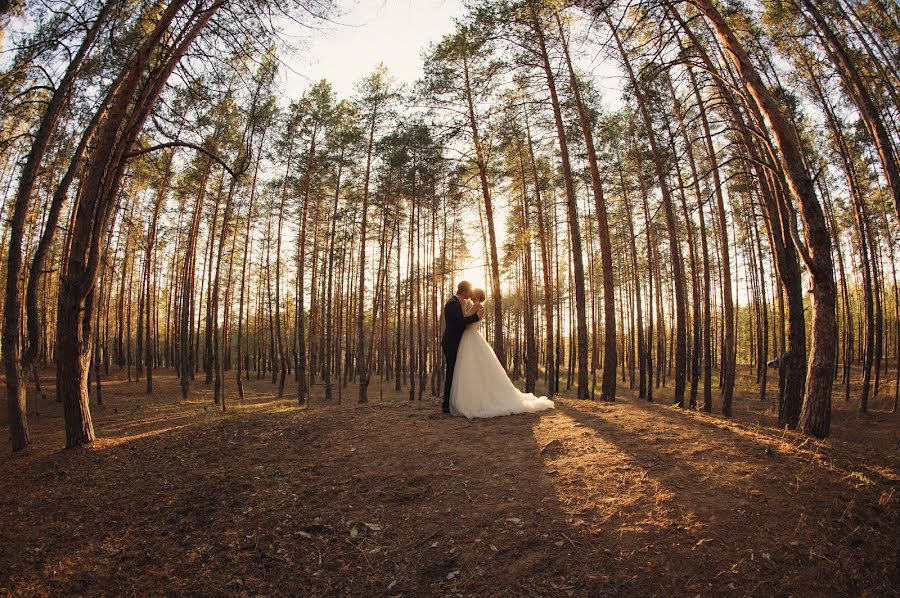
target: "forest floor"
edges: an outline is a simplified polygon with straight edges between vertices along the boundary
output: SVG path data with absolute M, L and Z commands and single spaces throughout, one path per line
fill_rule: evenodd
M 50 399 L 32 398 L 29 412 L 34 445 L 22 453 L 0 457 L 0 595 L 423 596 L 447 596 L 890 595 L 900 594 L 900 495 L 900 415 L 889 413 L 888 396 L 863 415 L 842 401 L 836 402 L 832 438 L 819 442 L 771 427 L 772 402 L 750 398 L 753 389 L 739 392 L 734 420 L 638 401 L 625 386 L 614 404 L 559 398 L 553 411 L 476 421 L 444 416 L 431 400 L 410 402 L 392 391 L 379 400 L 379 383 L 369 386 L 373 403 L 357 406 L 355 387 L 344 389 L 344 404 L 324 404 L 315 388 L 311 408 L 299 409 L 292 400 L 275 400 L 269 382 L 252 380 L 246 402 L 223 413 L 211 404 L 209 389 L 198 381 L 190 400 L 182 401 L 171 372 L 157 372 L 155 395 L 144 396 L 142 383 L 109 378 L 104 385 L 105 406 L 92 408 L 99 439 L 89 448 L 63 451 L 62 410 Z

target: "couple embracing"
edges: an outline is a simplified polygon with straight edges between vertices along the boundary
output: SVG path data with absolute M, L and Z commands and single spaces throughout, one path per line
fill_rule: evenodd
M 513 385 L 489 344 L 479 331 L 480 323 L 484 314 L 485 292 L 481 289 L 473 289 L 468 280 L 458 283 L 456 294 L 444 306 L 445 329 L 442 340 L 442 348 L 445 356 L 446 372 L 442 409 L 444 413 L 464 416 L 468 418 L 486 418 L 519 413 L 539 411 L 555 407 L 553 401 L 545 397 L 538 397 L 531 393 L 522 393 Z

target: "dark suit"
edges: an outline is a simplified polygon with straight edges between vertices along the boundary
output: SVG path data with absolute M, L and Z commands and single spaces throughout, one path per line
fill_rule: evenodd
M 478 313 L 464 317 L 463 309 L 458 297 L 454 295 L 445 305 L 444 310 L 445 329 L 441 343 L 446 363 L 446 374 L 442 407 L 443 411 L 449 411 L 449 405 L 453 375 L 459 346 L 466 325 L 479 321 Z

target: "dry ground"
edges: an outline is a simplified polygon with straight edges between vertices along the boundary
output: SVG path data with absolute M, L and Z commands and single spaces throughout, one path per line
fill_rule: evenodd
M 324 405 L 315 394 L 311 409 L 300 410 L 289 400 L 274 400 L 269 382 L 252 381 L 248 403 L 223 413 L 213 408 L 201 383 L 190 401 L 181 401 L 171 374 L 162 372 L 153 398 L 141 395 L 143 384 L 114 379 L 105 383 L 105 406 L 93 409 L 99 440 L 89 449 L 63 450 L 61 410 L 50 400 L 32 400 L 33 446 L 23 453 L 0 457 L 0 595 L 160 595 L 275 596 L 280 595 L 449 596 L 896 595 L 900 592 L 898 522 L 899 415 L 886 412 L 887 399 L 862 416 L 840 401 L 836 406 L 833 438 L 820 443 L 771 428 L 771 402 L 741 397 L 734 420 L 636 401 L 626 388 L 615 405 L 561 398 L 554 411 L 478 421 L 442 416 L 430 401 L 410 402 L 390 393 L 368 405 Z

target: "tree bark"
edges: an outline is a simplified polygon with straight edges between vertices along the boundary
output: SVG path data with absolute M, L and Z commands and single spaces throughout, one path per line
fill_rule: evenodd
M 20 278 L 22 274 L 22 246 L 25 223 L 35 183 L 39 174 L 40 167 L 65 106 L 73 85 L 84 61 L 116 4 L 116 0 L 108 0 L 90 27 L 53 93 L 42 116 L 20 175 L 10 222 L 2 337 L 2 349 L 6 378 L 8 419 L 12 451 L 24 449 L 30 442 L 26 411 L 27 394 L 24 368 L 21 359 L 21 297 Z M 74 160 L 81 158 L 76 155 Z
M 596 155 L 591 125 L 581 94 L 580 84 L 573 68 L 559 13 L 555 14 L 575 102 L 585 143 L 597 219 L 603 282 L 604 327 L 603 374 L 601 389 L 601 400 L 614 402 L 616 393 L 616 368 L 617 362 L 615 300 L 615 284 L 607 209 Z
M 551 271 L 551 258 L 548 243 L 549 234 L 545 220 L 545 209 L 541 189 L 541 182 L 535 157 L 529 119 L 529 113 L 527 107 L 523 110 L 529 157 L 535 196 L 535 208 L 536 212 L 543 278 L 544 304 L 544 311 L 546 334 L 545 378 L 548 385 L 548 395 L 553 396 L 558 390 L 556 374 L 554 339 L 554 283 Z
M 606 11 L 604 15 L 622 59 L 623 64 L 634 89 L 635 97 L 650 146 L 657 178 L 661 193 L 669 240 L 669 248 L 674 280 L 675 308 L 675 376 L 674 401 L 683 406 L 686 377 L 687 352 L 686 293 L 681 251 L 674 208 L 663 157 L 657 143 L 655 131 L 647 106 L 647 100 L 635 75 L 626 51 L 621 41 L 619 34 Z
M 532 21 L 542 61 L 552 105 L 560 153 L 572 252 L 572 263 L 575 292 L 575 299 L 578 371 L 578 387 L 577 394 L 579 399 L 589 399 L 588 346 L 588 338 L 586 314 L 585 279 L 582 243 L 576 196 L 571 169 L 568 145 L 562 114 L 556 88 L 555 78 L 549 58 L 540 17 L 533 1 L 531 1 Z M 615 376 L 614 366 L 611 375 Z
M 491 298 L 494 308 L 494 331 L 493 348 L 502 367 L 506 369 L 507 365 L 506 352 L 503 339 L 503 319 L 502 294 L 496 236 L 494 222 L 493 205 L 487 173 L 487 166 L 475 112 L 472 89 L 472 85 L 470 80 L 468 48 L 463 50 L 464 81 L 470 127 L 473 138 L 473 143 L 484 205 L 488 236 L 492 287 Z
M 298 241 L 298 282 L 296 328 L 298 346 L 297 367 L 297 398 L 299 406 L 305 406 L 307 402 L 307 374 L 305 310 L 305 277 L 306 245 L 308 210 L 312 181 L 312 175 L 318 128 L 318 123 L 314 123 L 308 151 L 305 180 L 302 203 L 300 210 L 300 231 Z
M 367 388 L 369 383 L 366 354 L 364 317 L 365 307 L 365 278 L 366 256 L 366 238 L 367 232 L 369 192 L 375 129 L 377 120 L 378 104 L 372 105 L 372 111 L 370 119 L 363 193 L 361 208 L 361 224 L 358 273 L 358 290 L 356 322 L 357 342 L 357 373 L 359 377 L 359 386 L 358 403 L 368 403 Z
M 799 247 L 811 276 L 813 302 L 812 337 L 806 387 L 806 394 L 799 421 L 799 430 L 817 437 L 826 437 L 830 431 L 831 408 L 831 396 L 837 339 L 836 320 L 836 293 L 831 252 L 831 241 L 823 213 L 805 163 L 800 141 L 760 76 L 734 32 L 710 0 L 696 0 L 695 4 L 710 23 L 727 50 L 730 58 L 747 88 L 753 102 L 765 116 L 770 129 L 778 144 L 780 161 L 791 193 L 799 204 L 804 223 L 804 232 L 807 248 Z

